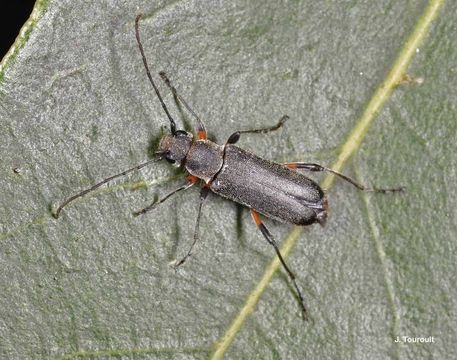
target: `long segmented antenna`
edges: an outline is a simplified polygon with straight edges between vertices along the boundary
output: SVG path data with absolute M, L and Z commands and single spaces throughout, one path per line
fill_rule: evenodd
M 139 21 L 142 15 L 143 14 L 138 14 L 135 20 L 135 32 L 136 38 L 142 58 L 144 66 L 146 70 L 147 75 L 149 79 L 164 110 L 168 117 L 170 122 L 171 132 L 174 135 L 176 132 L 176 124 L 174 120 L 170 114 L 156 85 L 154 82 L 149 69 L 147 61 L 140 38 L 139 31 Z
M 93 191 L 102 185 L 108 182 L 117 178 L 125 175 L 133 171 L 138 170 L 150 164 L 151 163 L 156 162 L 162 159 L 162 156 L 157 158 L 153 159 L 124 171 L 118 174 L 112 176 L 103 180 L 89 188 L 78 193 L 69 198 L 62 203 L 53 214 L 53 217 L 57 219 L 59 216 L 63 208 L 76 199 L 85 195 L 88 193 Z

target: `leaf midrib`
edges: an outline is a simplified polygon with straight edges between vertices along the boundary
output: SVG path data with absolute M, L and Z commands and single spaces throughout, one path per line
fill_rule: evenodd
M 342 146 L 338 156 L 331 168 L 337 171 L 341 171 L 347 162 L 359 148 L 374 120 L 376 115 L 390 97 L 393 91 L 397 87 L 411 62 L 417 49 L 427 33 L 433 21 L 437 16 L 445 0 L 431 0 L 429 4 L 415 26 L 411 34 L 405 43 L 386 77 L 381 83 L 368 103 L 364 111 Z M 273 276 L 280 267 L 280 262 L 275 256 L 266 269 L 260 280 L 248 296 L 243 306 L 223 336 L 214 344 L 214 351 L 211 357 L 212 360 L 222 359 L 238 333 L 249 316 L 253 311 L 261 296 L 271 281 Z M 295 226 L 282 242 L 281 253 L 285 259 L 292 250 L 303 231 L 301 227 Z M 325 189 L 330 189 L 336 177 L 330 173 L 320 185 Z

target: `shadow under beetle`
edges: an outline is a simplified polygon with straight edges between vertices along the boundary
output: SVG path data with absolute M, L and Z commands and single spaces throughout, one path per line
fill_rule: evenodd
M 284 115 L 275 126 L 259 129 L 236 131 L 228 139 L 224 145 L 217 144 L 207 139 L 207 132 L 202 121 L 173 87 L 165 73 L 159 73 L 161 77 L 172 93 L 176 101 L 180 101 L 197 120 L 197 140 L 193 140 L 193 135 L 185 131 L 176 129 L 176 123 L 170 114 L 156 85 L 152 78 L 139 35 L 139 21 L 142 15 L 138 15 L 135 20 L 135 34 L 146 72 L 152 86 L 169 120 L 171 133 L 162 137 L 155 158 L 110 177 L 67 199 L 59 206 L 53 215 L 58 218 L 62 209 L 74 200 L 92 191 L 110 181 L 163 159 L 181 166 L 189 173 L 184 184 L 157 201 L 139 211 L 134 212 L 135 217 L 148 212 L 176 193 L 187 189 L 201 181 L 202 185 L 200 194 L 196 224 L 192 243 L 187 253 L 175 266 L 181 266 L 191 254 L 192 250 L 198 239 L 199 226 L 203 202 L 210 191 L 221 196 L 248 207 L 255 223 L 265 238 L 273 247 L 281 263 L 288 275 L 296 291 L 303 316 L 307 319 L 307 313 L 303 297 L 294 275 L 284 260 L 274 238 L 260 218 L 260 214 L 279 221 L 304 226 L 318 223 L 323 226 L 327 217 L 328 200 L 325 194 L 318 184 L 295 170 L 302 169 L 310 171 L 328 171 L 345 180 L 364 191 L 387 192 L 402 191 L 403 188 L 382 189 L 368 188 L 340 173 L 320 165 L 312 163 L 295 162 L 280 164 L 259 157 L 234 145 L 242 134 L 255 133 L 267 133 L 279 129 L 289 117 Z

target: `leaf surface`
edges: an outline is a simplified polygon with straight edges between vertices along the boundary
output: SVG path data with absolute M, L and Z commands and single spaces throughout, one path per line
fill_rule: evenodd
M 336 165 L 371 102 L 403 53 L 413 32 L 422 28 L 424 37 L 407 71 L 413 81 L 395 87 L 378 109 L 362 143 L 353 144 L 353 154 L 341 165 L 343 172 L 363 183 L 380 187 L 406 186 L 406 194 L 368 195 L 339 180 L 329 189 L 330 217 L 326 227 L 310 226 L 299 232 L 288 225 L 265 221 L 279 242 L 297 241 L 287 259 L 303 290 L 312 320 L 303 324 L 293 290 L 282 271 L 275 273 L 251 315 L 248 311 L 222 354 L 229 358 L 450 358 L 456 349 L 456 198 L 456 74 L 457 30 L 454 24 L 457 12 L 451 2 L 433 1 L 284 2 L 108 2 L 81 3 L 63 0 L 37 3 L 33 20 L 18 39 L 15 50 L 2 63 L 0 89 L 0 191 L 1 195 L 0 358 L 202 358 L 216 356 L 232 323 L 244 309 L 275 254 L 251 222 L 249 212 L 221 198 L 210 196 L 204 208 L 201 238 L 190 260 L 175 273 L 169 263 L 185 254 L 192 240 L 199 191 L 191 189 L 167 201 L 150 214 L 136 218 L 130 214 L 180 185 L 183 175 L 163 162 L 108 185 L 66 207 L 57 221 L 51 217 L 51 209 L 73 194 L 148 159 L 168 122 L 147 80 L 135 40 L 133 27 L 135 15 L 142 11 L 141 31 L 146 55 L 166 101 L 179 125 L 191 129 L 195 121 L 178 107 L 156 73 L 166 71 L 176 88 L 205 122 L 212 138 L 222 144 L 233 131 L 272 125 L 285 113 L 291 118 L 277 134 L 243 136 L 238 145 L 275 161 L 305 161 Z M 433 337 L 435 343 L 395 343 L 396 336 Z M 444 6 L 427 24 L 424 15 L 433 5 Z

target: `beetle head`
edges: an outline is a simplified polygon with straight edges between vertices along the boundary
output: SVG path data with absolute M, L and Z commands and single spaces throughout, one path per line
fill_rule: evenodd
M 157 153 L 163 156 L 168 162 L 172 163 L 176 162 L 180 164 L 185 158 L 190 148 L 192 143 L 193 136 L 192 134 L 182 130 L 178 130 L 173 133 L 164 135 L 160 141 L 159 146 Z

